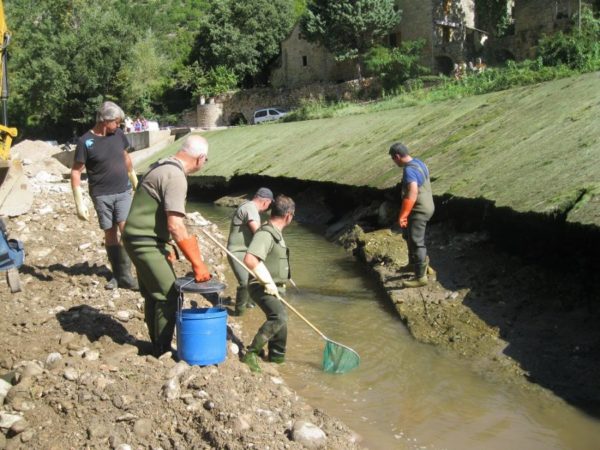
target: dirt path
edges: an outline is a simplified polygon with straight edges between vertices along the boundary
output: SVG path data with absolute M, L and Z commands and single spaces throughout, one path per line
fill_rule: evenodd
M 83 448 L 146 449 L 290 449 L 313 448 L 347 449 L 358 448 L 358 437 L 341 422 L 309 406 L 288 387 L 273 365 L 265 363 L 263 374 L 253 374 L 239 360 L 237 342 L 249 340 L 234 317 L 228 319 L 232 340 L 227 341 L 227 360 L 217 366 L 189 366 L 166 355 L 158 359 L 147 355 L 147 335 L 143 318 L 143 301 L 138 293 L 124 290 L 108 291 L 103 288 L 108 274 L 102 236 L 94 217 L 91 222 L 81 222 L 76 218 L 68 182 L 61 177 L 64 172 L 52 159 L 37 156 L 26 163 L 36 197 L 31 212 L 7 221 L 10 235 L 25 242 L 26 264 L 19 270 L 23 292 L 11 294 L 3 277 L 0 286 L 0 449 L 79 449 Z M 211 252 L 212 246 L 201 244 L 207 264 L 222 278 L 227 265 L 222 254 Z M 188 263 L 180 260 L 175 268 L 180 276 L 190 269 Z M 208 225 L 213 234 L 219 234 L 213 225 Z

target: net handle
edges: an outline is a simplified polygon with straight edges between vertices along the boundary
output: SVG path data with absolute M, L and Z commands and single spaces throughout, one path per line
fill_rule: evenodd
M 257 279 L 259 278 L 255 276 L 254 272 L 241 261 L 206 230 L 205 231 L 202 227 L 198 227 L 203 234 L 204 234 L 219 247 L 229 256 L 249 273 Z M 276 297 L 288 308 L 293 312 L 300 318 L 324 339 L 328 341 L 333 342 L 332 340 L 326 337 L 324 333 L 323 333 L 307 319 L 295 308 L 277 293 Z

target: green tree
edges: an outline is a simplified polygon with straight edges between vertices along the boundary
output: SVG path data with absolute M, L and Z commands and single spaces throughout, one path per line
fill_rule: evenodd
M 380 46 L 375 47 L 366 55 L 365 64 L 368 71 L 381 79 L 384 88 L 390 90 L 396 89 L 408 80 L 429 73 L 429 69 L 420 64 L 422 50 L 425 44 L 424 40 L 402 42 L 399 48 L 391 48 Z
M 507 1 L 505 0 L 475 0 L 475 9 L 477 21 L 477 26 L 495 36 L 503 36 L 507 30 L 510 24 L 510 19 Z
M 234 90 L 238 84 L 238 80 L 233 70 L 223 66 L 218 66 L 205 71 L 196 61 L 179 72 L 177 82 L 179 86 L 192 94 L 194 99 L 198 99 L 203 96 L 206 97 L 213 97 Z
M 133 42 L 134 37 L 126 19 L 116 11 L 120 2 L 116 0 L 106 1 L 101 5 L 91 0 L 54 0 L 35 2 L 9 2 L 6 10 L 13 35 L 10 51 L 9 76 L 11 87 L 10 112 L 15 116 L 22 135 L 33 135 L 41 137 L 65 138 L 87 126 L 92 118 L 94 110 L 103 97 L 119 100 L 120 88 L 114 83 L 115 77 Z
M 362 80 L 362 69 L 364 58 L 368 51 L 381 42 L 384 37 L 399 24 L 401 17 L 401 12 L 396 8 L 394 0 L 340 0 L 336 1 L 322 0 L 316 0 L 307 6 L 307 10 L 301 21 L 303 35 L 310 41 L 319 43 L 329 50 L 337 60 L 354 60 L 356 63 L 357 77 Z
M 154 99 L 160 96 L 165 83 L 165 75 L 168 69 L 168 59 L 159 54 L 157 39 L 152 32 L 148 31 L 143 39 L 137 41 L 135 45 L 129 49 L 129 56 L 123 63 L 117 75 L 117 82 L 121 91 L 121 105 L 124 110 L 140 113 L 147 117 L 151 117 L 153 113 L 152 103 Z
M 173 81 L 179 71 L 184 69 L 199 30 L 200 18 L 208 0 L 108 0 L 5 0 L 5 10 L 9 26 L 12 32 L 12 42 L 10 47 L 9 78 L 11 89 L 9 108 L 11 123 L 19 127 L 19 137 L 43 137 L 63 139 L 81 132 L 93 122 L 95 108 L 104 99 L 111 99 L 122 105 L 127 112 L 132 108 L 149 116 L 156 112 L 165 112 L 166 106 L 180 111 L 189 104 L 189 94 L 178 88 Z
M 193 58 L 206 70 L 222 66 L 232 70 L 236 76 L 246 86 L 265 83 L 267 65 L 279 54 L 279 44 L 292 29 L 294 13 L 294 0 L 255 0 L 251 2 L 242 2 L 235 0 L 213 0 L 202 19 Z

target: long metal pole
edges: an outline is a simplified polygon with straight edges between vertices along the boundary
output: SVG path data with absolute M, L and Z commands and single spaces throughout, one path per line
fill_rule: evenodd
M 234 255 L 229 250 L 207 231 L 200 227 L 199 226 L 199 230 L 229 256 L 249 273 L 253 276 L 255 276 L 253 271 L 246 265 Z M 299 317 L 325 340 L 332 341 L 328 337 L 317 328 L 296 309 L 283 298 L 278 294 L 275 296 L 287 307 L 292 311 Z

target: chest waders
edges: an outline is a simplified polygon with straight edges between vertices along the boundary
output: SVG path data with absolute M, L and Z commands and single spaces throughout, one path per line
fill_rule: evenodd
M 178 292 L 175 286 L 176 275 L 171 264 L 167 259 L 170 250 L 168 242 L 170 236 L 167 226 L 167 218 L 162 204 L 151 196 L 141 183 L 135 194 L 130 212 L 123 235 L 123 242 L 137 270 L 140 286 L 140 292 L 145 301 L 144 314 L 155 356 L 159 356 L 171 349 L 171 343 L 175 328 Z
M 266 294 L 262 285 L 254 283 L 249 285 L 250 294 L 254 300 L 265 314 L 267 319 L 259 329 L 247 351 L 244 361 L 252 371 L 260 372 L 257 355 L 267 343 L 269 361 L 276 363 L 284 363 L 287 340 L 287 310 L 284 304 L 276 297 Z M 265 224 L 259 230 L 269 232 L 273 240 L 273 247 L 263 262 L 269 271 L 274 281 L 279 287 L 283 287 L 290 277 L 289 250 L 285 245 L 282 233 L 270 224 Z
M 427 223 L 432 216 L 435 210 L 432 193 L 431 185 L 429 175 L 422 169 L 418 163 L 412 161 L 406 166 L 416 169 L 423 175 L 424 181 L 419 188 L 417 199 L 413 208 L 408 218 L 408 233 L 407 240 L 409 263 L 408 267 L 410 267 L 414 270 L 415 278 L 403 282 L 404 287 L 417 287 L 427 285 L 427 252 L 425 244 L 425 235 Z M 402 189 L 402 193 L 403 199 L 407 194 L 407 188 L 403 182 Z
M 234 216 L 231 225 L 227 246 L 228 250 L 231 251 L 238 260 L 243 261 L 248 246 L 251 241 L 254 234 L 249 227 Z M 248 272 L 241 267 L 234 259 L 228 256 L 228 261 L 238 282 L 238 286 L 236 291 L 235 310 L 234 314 L 237 316 L 242 316 L 248 307 L 253 307 L 254 303 L 250 298 L 247 285 L 249 279 Z

